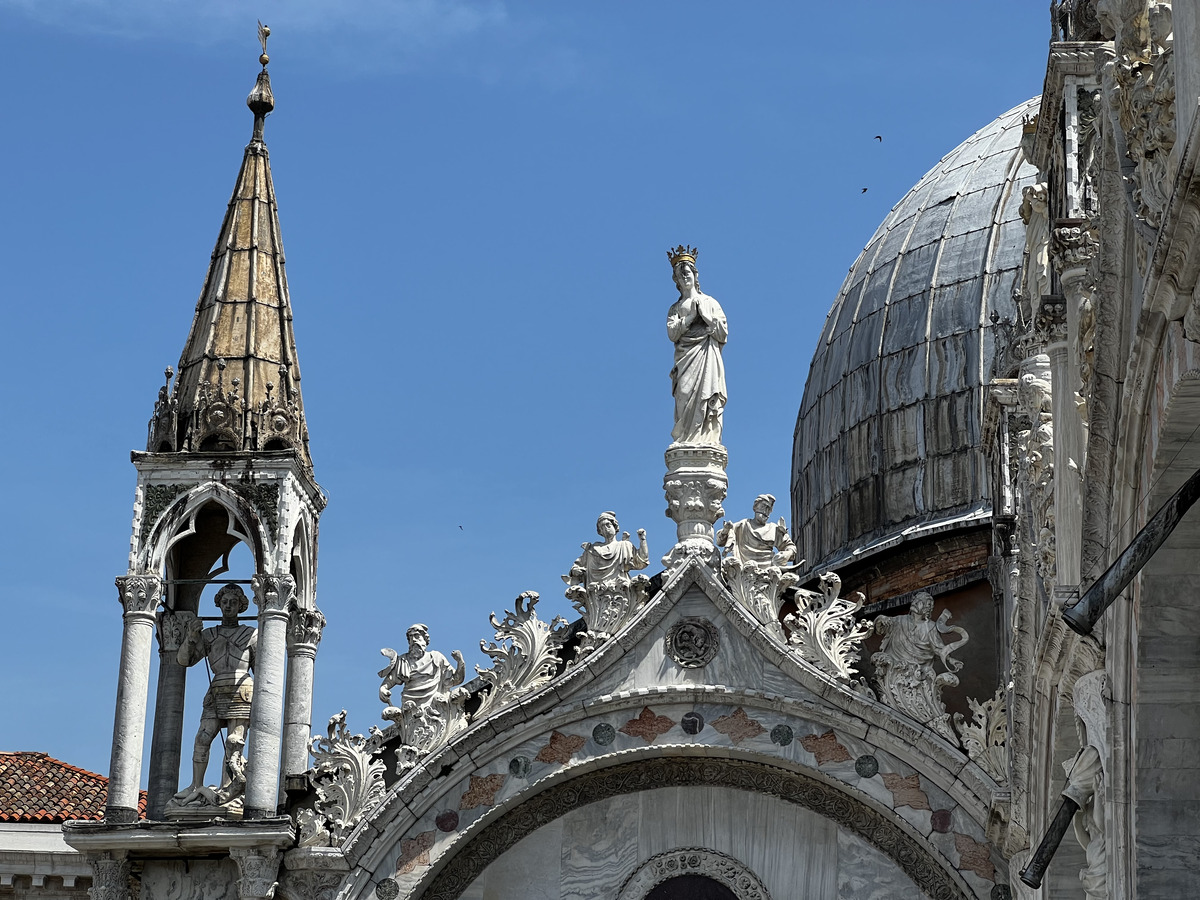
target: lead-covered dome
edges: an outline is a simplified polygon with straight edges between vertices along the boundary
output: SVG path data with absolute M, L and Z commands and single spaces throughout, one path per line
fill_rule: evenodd
M 944 157 L 891 211 L 851 269 L 829 313 L 811 365 L 796 426 L 793 457 L 792 513 L 802 554 L 814 567 L 833 565 L 948 526 L 978 524 L 990 514 L 990 492 L 980 442 L 984 383 L 991 378 L 996 336 L 992 320 L 1015 320 L 1013 288 L 1022 264 L 1025 230 L 1018 213 L 1024 187 L 1035 182 L 1036 170 L 1023 161 L 1020 150 L 1023 117 L 1037 113 L 1037 98 L 1006 112 Z

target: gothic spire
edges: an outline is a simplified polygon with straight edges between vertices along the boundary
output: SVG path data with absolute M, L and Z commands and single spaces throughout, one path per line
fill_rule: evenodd
M 262 69 L 246 102 L 254 116 L 254 126 L 208 268 L 172 391 L 170 385 L 171 370 L 167 369 L 167 385 L 161 388 L 149 429 L 148 450 L 160 452 L 183 451 L 219 452 L 297 449 L 304 464 L 312 468 L 300 389 L 300 376 L 277 209 L 268 153 L 263 137 L 265 117 L 275 108 L 267 67 L 266 40 L 270 30 L 259 24 Z

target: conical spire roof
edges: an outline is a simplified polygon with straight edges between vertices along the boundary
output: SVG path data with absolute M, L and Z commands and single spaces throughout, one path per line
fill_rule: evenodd
M 274 107 L 264 45 L 263 68 L 246 103 L 254 113 L 254 127 L 213 252 L 178 369 L 174 390 L 163 387 L 151 421 L 148 451 L 264 451 L 296 448 L 306 466 L 312 468 L 300 389 L 300 375 L 276 201 L 267 149 L 263 139 L 264 118 Z

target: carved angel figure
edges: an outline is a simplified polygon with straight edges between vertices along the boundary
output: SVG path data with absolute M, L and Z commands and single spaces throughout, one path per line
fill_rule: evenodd
M 726 551 L 721 564 L 721 571 L 734 594 L 766 625 L 776 624 L 783 591 L 797 582 L 797 576 L 791 571 L 797 551 L 782 516 L 776 524 L 768 521 L 776 498 L 770 494 L 761 494 L 753 502 L 754 517 L 735 522 L 726 521 L 715 537 L 715 544 Z
M 402 769 L 414 765 L 417 757 L 438 748 L 467 724 L 463 705 L 468 691 L 459 687 L 465 678 L 465 665 L 461 652 L 454 650 L 451 655 L 455 661 L 453 667 L 441 652 L 428 650 L 430 635 L 427 626 L 418 623 L 411 626 L 406 633 L 410 648 L 402 655 L 387 647 L 380 651 L 390 661 L 378 674 L 383 680 L 379 693 L 380 700 L 388 705 L 381 714 L 382 718 L 398 722 L 405 751 L 400 754 Z M 399 707 L 392 705 L 392 690 L 398 685 L 402 686 L 402 701 Z
M 583 542 L 582 552 L 562 579 L 567 585 L 565 595 L 585 618 L 589 632 L 594 640 L 601 640 L 620 630 L 645 602 L 649 579 L 644 575 L 631 576 L 629 572 L 646 568 L 649 562 L 645 529 L 638 529 L 638 546 L 634 546 L 627 531 L 617 540 L 619 523 L 614 511 L 605 511 L 598 518 L 595 529 L 604 540 L 597 542 Z
M 253 669 L 258 631 L 251 626 L 239 624 L 237 617 L 248 609 L 249 600 L 240 586 L 229 583 L 216 592 L 215 602 L 222 612 L 222 624 L 204 629 L 198 616 L 176 613 L 186 619 L 185 632 L 177 652 L 178 663 L 188 668 L 205 659 L 212 672 L 212 680 L 203 700 L 200 725 L 194 742 L 192 783 L 174 796 L 168 807 L 168 813 L 181 807 L 240 807 L 244 783 L 245 761 L 243 751 L 253 695 Z M 225 752 L 220 785 L 214 788 L 203 785 L 212 743 L 221 728 L 226 728 Z
M 720 444 L 723 412 L 727 397 L 721 350 L 728 337 L 728 324 L 722 309 L 715 299 L 701 292 L 698 280 L 695 249 L 681 246 L 668 253 L 680 298 L 668 309 L 667 324 L 668 337 L 675 345 L 674 363 L 671 374 L 675 404 L 675 420 L 671 437 L 680 443 Z
M 942 687 L 958 685 L 957 673 L 964 664 L 950 655 L 970 639 L 963 627 L 949 625 L 950 611 L 945 609 L 936 621 L 931 620 L 933 597 L 923 590 L 915 595 L 909 614 L 902 616 L 881 616 L 874 620 L 874 631 L 884 636 L 880 650 L 872 656 L 881 700 L 901 712 L 930 727 L 956 746 L 958 741 L 941 697 Z M 946 644 L 941 635 L 955 633 L 961 638 Z M 935 668 L 935 661 L 940 661 L 946 670 L 938 674 Z

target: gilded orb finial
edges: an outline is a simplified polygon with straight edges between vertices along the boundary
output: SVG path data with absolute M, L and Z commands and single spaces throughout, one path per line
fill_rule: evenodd
M 264 69 L 270 60 L 267 54 L 267 41 L 270 35 L 270 28 L 258 20 L 258 37 L 262 50 L 259 60 Z

